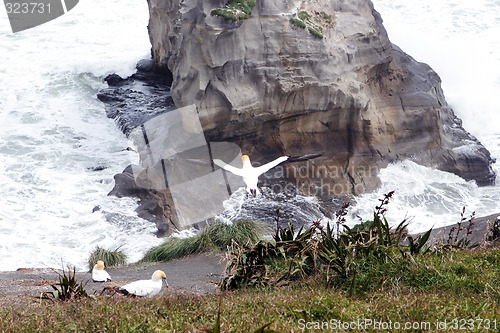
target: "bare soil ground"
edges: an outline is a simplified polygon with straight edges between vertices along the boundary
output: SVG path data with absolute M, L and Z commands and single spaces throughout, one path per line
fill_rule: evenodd
M 180 292 L 199 293 L 216 292 L 218 283 L 222 276 L 225 266 L 224 254 L 202 253 L 163 263 L 147 264 L 132 264 L 127 266 L 106 268 L 113 281 L 102 283 L 92 283 L 90 272 L 76 272 L 76 281 L 86 283 L 85 288 L 88 293 L 97 295 L 106 287 L 121 286 L 135 280 L 150 279 L 154 271 L 160 269 L 166 273 L 169 288 L 163 288 L 162 292 Z M 21 268 L 16 271 L 0 272 L 0 305 L 5 305 L 20 297 L 38 297 L 44 292 L 53 290 L 51 285 L 57 283 L 59 279 L 58 271 L 48 268 Z

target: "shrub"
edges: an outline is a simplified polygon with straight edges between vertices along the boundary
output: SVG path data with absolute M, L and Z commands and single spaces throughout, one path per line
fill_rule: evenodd
M 125 264 L 127 258 L 125 254 L 121 251 L 119 247 L 113 250 L 107 250 L 98 246 L 97 246 L 90 256 L 88 260 L 88 265 L 90 272 L 99 259 L 103 261 L 107 267 L 117 266 Z
M 238 220 L 231 225 L 221 222 L 217 222 L 206 227 L 193 237 L 181 239 L 177 238 L 170 238 L 162 244 L 148 251 L 142 260 L 146 262 L 167 261 L 196 253 L 208 251 L 223 251 L 234 242 L 243 245 L 256 243 L 260 238 L 265 228 L 261 222 L 250 220 Z
M 233 246 L 227 266 L 225 275 L 221 283 L 221 289 L 235 289 L 248 286 L 255 286 L 282 283 L 315 275 L 322 275 L 327 285 L 347 288 L 350 294 L 368 288 L 374 272 L 381 272 L 397 262 L 401 261 L 412 262 L 414 256 L 427 252 L 424 249 L 430 234 L 430 230 L 422 236 L 415 239 L 411 238 L 409 245 L 403 245 L 402 241 L 406 234 L 406 219 L 392 229 L 384 215 L 388 203 L 394 192 L 389 192 L 375 209 L 373 221 L 366 222 L 351 229 L 344 224 L 348 204 L 344 204 L 336 214 L 337 222 L 337 231 L 328 223 L 325 229 L 317 220 L 305 231 L 302 227 L 296 234 L 292 224 L 283 229 L 277 226 L 274 242 L 264 241 L 249 247 L 238 245 Z M 279 220 L 279 208 L 276 220 Z M 345 230 L 340 232 L 341 225 Z
M 75 268 L 68 267 L 68 271 L 67 274 L 63 267 L 62 274 L 58 272 L 59 278 L 59 282 L 50 286 L 55 290 L 51 292 L 44 292 L 41 296 L 42 299 L 49 299 L 53 298 L 54 300 L 67 301 L 78 298 L 88 297 L 88 295 L 84 288 L 86 284 L 81 283 L 76 280 Z

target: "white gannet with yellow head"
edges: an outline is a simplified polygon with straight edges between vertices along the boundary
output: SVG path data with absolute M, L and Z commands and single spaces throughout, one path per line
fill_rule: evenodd
M 234 174 L 242 177 L 246 185 L 246 189 L 248 193 L 252 193 L 254 196 L 258 193 L 260 193 L 257 186 L 258 181 L 258 177 L 272 168 L 283 162 L 289 158 L 288 156 L 283 156 L 276 159 L 270 162 L 258 167 L 253 167 L 251 163 L 250 159 L 248 155 L 242 155 L 243 168 L 234 167 L 218 159 L 214 159 L 214 163 L 220 167 Z
M 127 295 L 129 294 L 137 296 L 143 296 L 152 297 L 158 294 L 161 290 L 163 285 L 163 281 L 166 280 L 166 276 L 164 272 L 160 270 L 156 270 L 152 275 L 152 278 L 149 280 L 141 280 L 129 283 L 123 286 L 119 289 L 119 292 Z
M 98 260 L 96 264 L 94 266 L 92 272 L 92 278 L 93 282 L 104 282 L 111 281 L 111 278 L 107 271 L 103 268 L 105 268 L 104 263 L 102 260 Z

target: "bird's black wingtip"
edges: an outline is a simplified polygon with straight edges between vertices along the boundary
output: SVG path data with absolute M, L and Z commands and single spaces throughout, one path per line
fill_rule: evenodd
M 317 158 L 323 155 L 322 153 L 317 153 L 319 154 L 312 154 L 300 155 L 302 156 L 295 155 L 289 156 L 288 160 L 285 162 L 294 162 L 305 161 Z

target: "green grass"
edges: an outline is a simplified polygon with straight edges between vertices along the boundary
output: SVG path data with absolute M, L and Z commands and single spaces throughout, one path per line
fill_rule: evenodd
M 498 261 L 500 251 L 496 249 L 483 251 L 465 250 L 456 250 L 443 254 L 430 254 L 418 256 L 409 261 L 397 257 L 393 258 L 394 262 L 378 263 L 367 265 L 359 270 L 358 285 L 365 286 L 362 295 L 366 295 L 371 291 L 379 288 L 391 290 L 401 288 L 415 290 L 422 292 L 436 293 L 442 291 L 455 298 L 468 297 L 473 294 L 484 295 L 492 302 L 500 304 L 500 265 Z
M 497 332 L 500 328 L 500 247 L 498 242 L 491 248 L 441 246 L 440 250 L 412 251 L 411 246 L 400 243 L 406 228 L 406 221 L 391 229 L 383 214 L 394 192 L 389 192 L 375 209 L 374 220 L 335 235 L 330 226 L 325 227 L 316 222 L 309 228 L 296 232 L 292 226 L 277 229 L 273 241 L 258 241 L 263 224 L 247 220 L 235 222 L 232 226 L 216 223 L 206 228 L 194 237 L 187 239 L 171 239 L 154 251 L 175 253 L 171 257 L 205 249 L 223 249 L 231 244 L 231 260 L 220 286 L 232 290 L 214 294 L 188 294 L 184 291 L 169 290 L 152 299 L 132 299 L 119 296 L 69 297 L 67 302 L 27 298 L 9 299 L 9 306 L 0 306 L 0 332 L 103 332 L 107 331 L 134 332 L 334 332 L 342 331 L 371 332 L 417 332 L 438 331 Z M 337 213 L 338 224 L 342 226 L 347 204 Z M 399 327 L 377 328 L 373 322 L 383 325 L 398 323 Z M 355 324 L 344 330 L 338 328 L 342 323 Z M 281 216 L 277 208 L 276 224 Z
M 298 16 L 290 19 L 290 23 L 298 27 L 303 29 L 307 28 L 310 34 L 318 38 L 323 39 L 323 28 L 320 24 L 324 22 L 328 24 L 332 24 L 332 17 L 323 12 L 319 15 L 313 16 L 305 11 L 301 11 L 296 15 Z
M 407 223 L 406 219 L 392 228 L 384 215 L 394 191 L 384 195 L 375 209 L 373 220 L 351 228 L 344 225 L 344 217 L 349 206 L 345 203 L 336 215 L 338 219 L 333 228 L 329 222 L 325 227 L 316 221 L 307 229 L 301 228 L 297 233 L 291 224 L 286 228 L 277 228 L 273 241 L 265 240 L 250 246 L 233 246 L 228 256 L 227 271 L 221 282 L 221 289 L 230 290 L 252 287 L 273 287 L 317 277 L 326 286 L 346 291 L 350 295 L 363 296 L 381 286 L 403 284 L 409 288 L 418 288 L 424 291 L 442 290 L 446 289 L 457 294 L 462 293 L 480 293 L 490 288 L 495 301 L 499 301 L 499 289 L 483 281 L 483 268 L 490 267 L 492 274 L 490 282 L 495 286 L 500 286 L 498 261 L 496 256 L 487 261 L 479 257 L 472 263 L 470 254 L 463 260 L 458 260 L 465 249 L 473 250 L 476 246 L 467 241 L 468 232 L 464 237 L 454 241 L 458 246 L 438 245 L 431 248 L 427 243 L 432 229 L 415 238 L 407 235 Z M 275 220 L 279 221 L 279 209 Z
M 211 16 L 218 16 L 223 18 L 226 20 L 235 22 L 246 19 L 251 15 L 253 8 L 256 4 L 255 0 L 230 0 L 225 6 L 221 8 L 217 8 L 211 11 Z
M 305 11 L 302 11 L 297 14 L 299 15 L 297 15 L 300 20 L 305 21 L 311 18 L 311 15 Z
M 500 309 L 500 248 L 483 250 L 468 250 L 452 251 L 443 255 L 427 255 L 417 257 L 414 265 L 380 267 L 371 272 L 373 281 L 365 293 L 351 296 L 341 288 L 326 288 L 321 277 L 314 277 L 282 287 L 245 289 L 214 295 L 163 294 L 152 299 L 130 299 L 116 296 L 108 297 L 87 298 L 63 303 L 41 302 L 24 299 L 13 305 L 0 307 L 0 332 L 101 332 L 108 331 L 131 332 L 201 332 L 212 328 L 216 322 L 220 303 L 221 332 L 252 332 L 270 322 L 269 329 L 279 332 L 304 332 L 303 327 L 307 321 L 312 324 L 310 332 L 336 332 L 341 330 L 329 329 L 314 329 L 314 324 L 364 321 L 368 320 L 418 325 L 429 325 L 430 329 L 397 330 L 377 330 L 369 326 L 359 329 L 349 330 L 355 332 L 407 332 L 436 331 L 436 323 L 447 321 L 449 326 L 454 319 L 473 322 L 475 326 L 470 330 L 454 330 L 449 328 L 441 331 L 497 332 L 500 327 L 499 317 Z M 485 319 L 492 327 L 496 318 L 497 329 L 484 330 Z M 482 321 L 483 328 L 477 328 Z
M 317 26 L 315 27 L 309 26 L 308 29 L 309 33 L 310 33 L 314 36 L 321 39 L 323 38 L 323 30 L 322 28 Z
M 294 18 L 292 18 L 291 17 L 290 22 L 293 24 L 303 29 L 306 28 L 306 25 L 302 20 Z
M 206 227 L 193 237 L 181 239 L 177 238 L 170 238 L 162 244 L 148 251 L 142 260 L 144 262 L 168 261 L 174 259 L 183 257 L 194 253 L 216 251 L 224 251 L 232 244 L 233 240 L 237 243 L 243 245 L 249 242 L 254 243 L 260 239 L 264 230 L 264 226 L 261 222 L 250 220 L 239 220 L 230 225 L 220 222 L 218 222 Z
M 108 250 L 97 246 L 90 256 L 88 262 L 89 271 L 91 271 L 98 260 L 104 261 L 106 267 L 110 267 L 124 265 L 126 262 L 127 257 L 118 247 L 114 250 Z
M 327 13 L 323 11 L 320 13 L 323 19 L 328 23 L 332 23 L 333 21 L 332 16 L 327 14 Z

